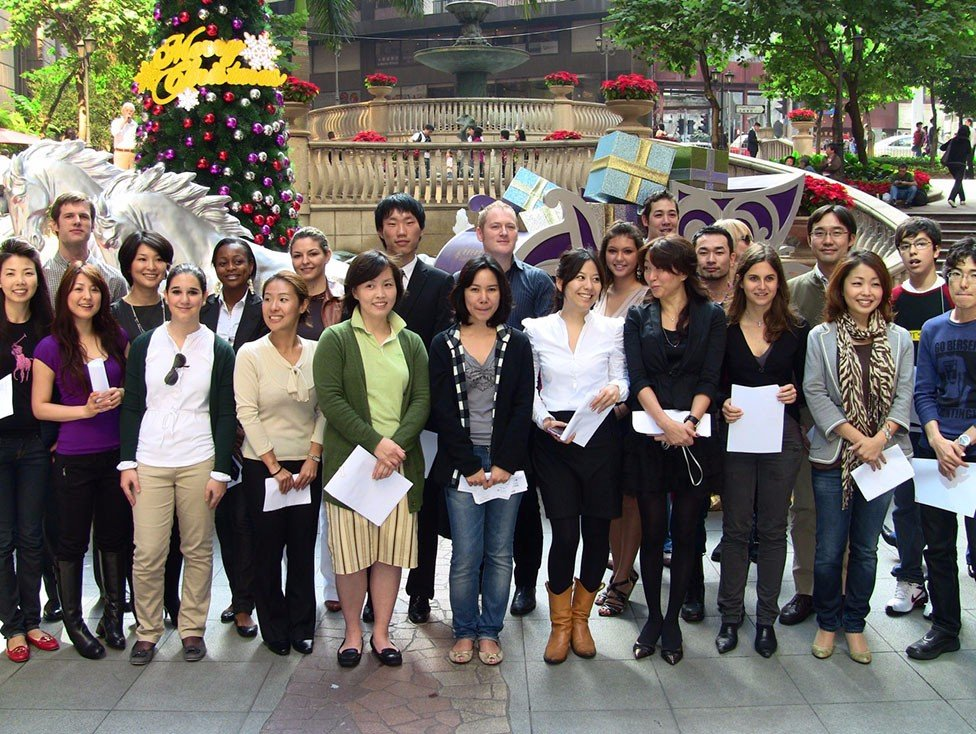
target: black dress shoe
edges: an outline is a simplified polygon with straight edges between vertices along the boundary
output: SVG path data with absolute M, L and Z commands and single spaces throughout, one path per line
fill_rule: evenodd
M 244 638 L 253 638 L 257 636 L 258 631 L 258 627 L 256 624 L 252 625 L 240 625 L 235 623 L 236 630 L 239 635 Z
M 408 620 L 415 624 L 423 624 L 429 621 L 431 611 L 429 601 L 426 597 L 416 595 L 410 597 L 408 607 Z
M 717 563 L 721 561 L 722 553 L 722 546 L 720 541 L 718 545 L 714 548 L 710 556 L 712 562 L 716 562 Z
M 374 638 L 371 636 L 371 649 L 374 656 L 379 660 L 382 665 L 393 667 L 402 665 L 402 654 L 398 649 L 390 647 L 379 650 L 376 648 Z
M 788 602 L 782 608 L 780 614 L 780 623 L 787 626 L 795 625 L 800 623 L 807 619 L 813 612 L 813 603 L 812 596 L 798 593 Z
M 291 647 L 297 652 L 303 655 L 310 655 L 313 651 L 314 643 L 314 639 L 306 639 L 302 640 L 291 640 Z
M 733 650 L 737 647 L 738 641 L 738 630 L 739 624 L 733 623 L 722 623 L 720 630 L 715 639 L 715 644 L 717 649 L 720 654 L 724 654 Z
M 50 600 L 45 603 L 43 610 L 43 619 L 47 622 L 53 622 L 62 621 L 63 617 L 63 613 L 60 604 L 56 601 Z
M 881 536 L 882 540 L 889 546 L 897 548 L 897 542 L 896 535 L 893 529 L 886 525 L 883 525 Z
M 683 651 L 682 647 L 679 647 L 675 650 L 667 650 L 662 647 L 661 652 L 661 656 L 668 664 L 674 666 L 683 659 Z
M 754 648 L 762 657 L 769 658 L 776 652 L 778 645 L 773 625 L 768 625 L 758 624 Z
M 517 616 L 523 616 L 535 610 L 536 606 L 535 586 L 517 586 L 514 594 L 510 609 L 511 614 Z
M 958 651 L 960 647 L 958 636 L 953 636 L 931 628 L 921 639 L 909 646 L 906 650 L 908 657 L 918 660 L 930 660 L 938 658 L 942 653 Z
M 290 644 L 286 641 L 275 641 L 265 640 L 264 645 L 275 654 L 281 656 L 287 656 L 290 652 Z
M 227 624 L 234 622 L 235 618 L 235 613 L 232 607 L 229 607 L 221 612 L 220 619 L 221 622 Z
M 699 600 L 691 599 L 686 598 L 685 602 L 682 606 L 680 612 L 680 617 L 685 621 L 691 623 L 697 623 L 703 621 L 705 616 L 705 610 L 703 601 Z
M 367 598 L 367 600 L 363 608 L 361 617 L 363 622 L 370 623 L 370 624 L 374 622 L 374 614 L 372 605 L 371 600 Z
M 362 656 L 362 648 L 358 649 L 353 647 L 337 650 L 337 659 L 339 667 L 348 668 L 356 667 L 360 663 Z

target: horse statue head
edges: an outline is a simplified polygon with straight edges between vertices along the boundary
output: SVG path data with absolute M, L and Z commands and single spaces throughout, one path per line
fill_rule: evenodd
M 94 200 L 101 190 L 123 172 L 111 163 L 112 154 L 86 147 L 81 140 L 63 141 L 43 140 L 12 157 L 8 168 L 1 173 L 15 234 L 23 237 L 39 251 L 45 246 L 44 231 L 48 222 L 50 206 L 60 194 L 70 191 L 80 192 Z

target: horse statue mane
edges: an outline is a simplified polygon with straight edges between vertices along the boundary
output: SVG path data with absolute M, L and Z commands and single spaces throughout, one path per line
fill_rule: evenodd
M 46 164 L 55 161 L 63 161 L 79 168 L 102 189 L 120 174 L 121 170 L 112 164 L 112 154 L 87 147 L 84 141 L 78 140 L 55 141 L 51 140 L 41 140 L 13 157 L 7 174 L 9 187 L 15 189 L 25 185 L 25 181 L 30 175 L 30 165 L 39 162 Z

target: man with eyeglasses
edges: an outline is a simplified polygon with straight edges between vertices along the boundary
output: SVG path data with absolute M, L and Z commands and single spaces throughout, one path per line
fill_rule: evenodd
M 811 327 L 821 324 L 823 317 L 826 285 L 835 268 L 848 254 L 856 238 L 857 226 L 851 210 L 839 205 L 826 205 L 814 211 L 809 217 L 807 228 L 810 243 L 816 262 L 812 270 L 788 281 L 791 301 Z M 813 612 L 812 592 L 816 529 L 816 516 L 809 465 L 804 465 L 798 473 L 790 509 L 790 532 L 794 551 L 793 574 L 796 591 L 794 597 L 781 609 L 780 622 L 785 625 L 795 625 L 807 619 Z M 801 411 L 801 421 L 804 426 L 812 426 L 812 418 L 805 406 Z
M 916 362 L 918 358 L 918 347 L 922 326 L 925 322 L 950 310 L 953 306 L 948 283 L 938 275 L 936 263 L 941 243 L 941 229 L 935 221 L 922 217 L 911 217 L 900 224 L 895 231 L 895 243 L 908 274 L 908 280 L 894 288 L 891 299 L 896 313 L 895 323 L 910 331 L 914 341 Z M 897 546 L 900 561 L 891 572 L 896 578 L 896 590 L 884 609 L 889 616 L 902 616 L 925 604 L 928 599 L 922 567 L 922 538 L 920 510 L 915 501 L 914 482 L 907 482 L 897 488 L 894 495 L 892 518 L 894 533 L 883 532 L 884 541 Z M 921 439 L 922 428 L 917 415 L 912 411 L 909 435 L 916 452 Z
M 952 247 L 946 259 L 945 270 L 954 309 L 927 321 L 923 327 L 918 349 L 915 407 L 924 430 L 916 458 L 937 459 L 940 474 L 952 479 L 959 470 L 976 460 L 976 310 L 976 237 L 965 237 Z M 961 610 L 956 546 L 958 526 L 957 513 L 921 504 L 920 512 L 932 609 L 932 627 L 922 638 L 908 647 L 905 653 L 913 659 L 930 660 L 960 649 Z

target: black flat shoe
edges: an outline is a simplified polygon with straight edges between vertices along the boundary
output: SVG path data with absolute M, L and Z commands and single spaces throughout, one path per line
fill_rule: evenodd
M 242 638 L 253 638 L 257 636 L 258 630 L 258 625 L 241 625 L 235 624 L 237 632 Z
M 633 655 L 636 660 L 640 660 L 652 656 L 656 650 L 655 644 L 648 645 L 641 643 L 639 640 L 633 644 Z
M 363 608 L 361 617 L 363 622 L 371 624 L 374 622 L 374 614 L 372 605 L 370 600 L 368 598 Z
M 152 661 L 156 650 L 155 644 L 145 641 L 140 641 L 135 643 L 130 653 L 129 660 L 130 664 L 138 666 L 146 665 Z
M 680 612 L 681 619 L 690 623 L 697 623 L 703 621 L 705 616 L 705 610 L 703 601 L 695 600 L 686 600 L 682 606 Z
M 375 646 L 374 638 L 372 636 L 370 644 L 373 655 L 379 660 L 382 665 L 393 667 L 402 665 L 402 655 L 400 650 L 391 647 L 378 650 Z
M 888 545 L 897 549 L 897 542 L 896 535 L 893 529 L 886 525 L 883 525 L 881 533 L 881 539 Z
M 291 647 L 297 652 L 303 655 L 310 655 L 313 651 L 314 643 L 314 639 L 305 639 L 301 640 L 291 640 Z
M 814 612 L 813 605 L 812 596 L 804 594 L 795 594 L 793 598 L 781 609 L 780 616 L 780 623 L 789 626 L 798 624 L 806 620 Z
M 273 641 L 265 640 L 264 645 L 271 651 L 277 655 L 281 656 L 285 656 L 289 655 L 291 647 L 287 641 Z
M 669 665 L 674 666 L 683 659 L 683 650 L 680 646 L 677 650 L 667 650 L 663 648 L 661 650 L 661 656 Z
M 942 653 L 958 651 L 961 647 L 958 637 L 954 636 L 932 629 L 919 640 L 908 647 L 905 652 L 910 658 L 918 660 L 932 660 L 938 658 Z
M 724 654 L 736 649 L 738 642 L 738 630 L 739 624 L 733 623 L 723 623 L 718 634 L 715 639 L 715 644 L 717 649 L 720 654 Z
M 228 608 L 222 611 L 220 617 L 220 622 L 227 624 L 234 622 L 235 618 L 235 613 L 232 607 L 228 607 Z
M 337 660 L 340 667 L 347 668 L 354 668 L 360 663 L 362 656 L 362 648 L 358 649 L 353 647 L 337 650 Z
M 51 600 L 49 600 L 45 605 L 43 609 L 43 619 L 47 622 L 57 622 L 63 620 L 63 613 L 59 603 Z
M 776 652 L 778 645 L 773 625 L 766 625 L 758 624 L 757 631 L 754 645 L 754 649 L 764 658 L 769 658 Z
M 424 596 L 410 596 L 408 607 L 408 617 L 409 621 L 415 624 L 423 624 L 428 622 L 430 617 L 430 607 L 429 600 Z
M 511 614 L 515 616 L 523 616 L 535 610 L 536 606 L 536 601 L 535 588 L 531 586 L 518 586 L 515 591 L 510 608 Z

